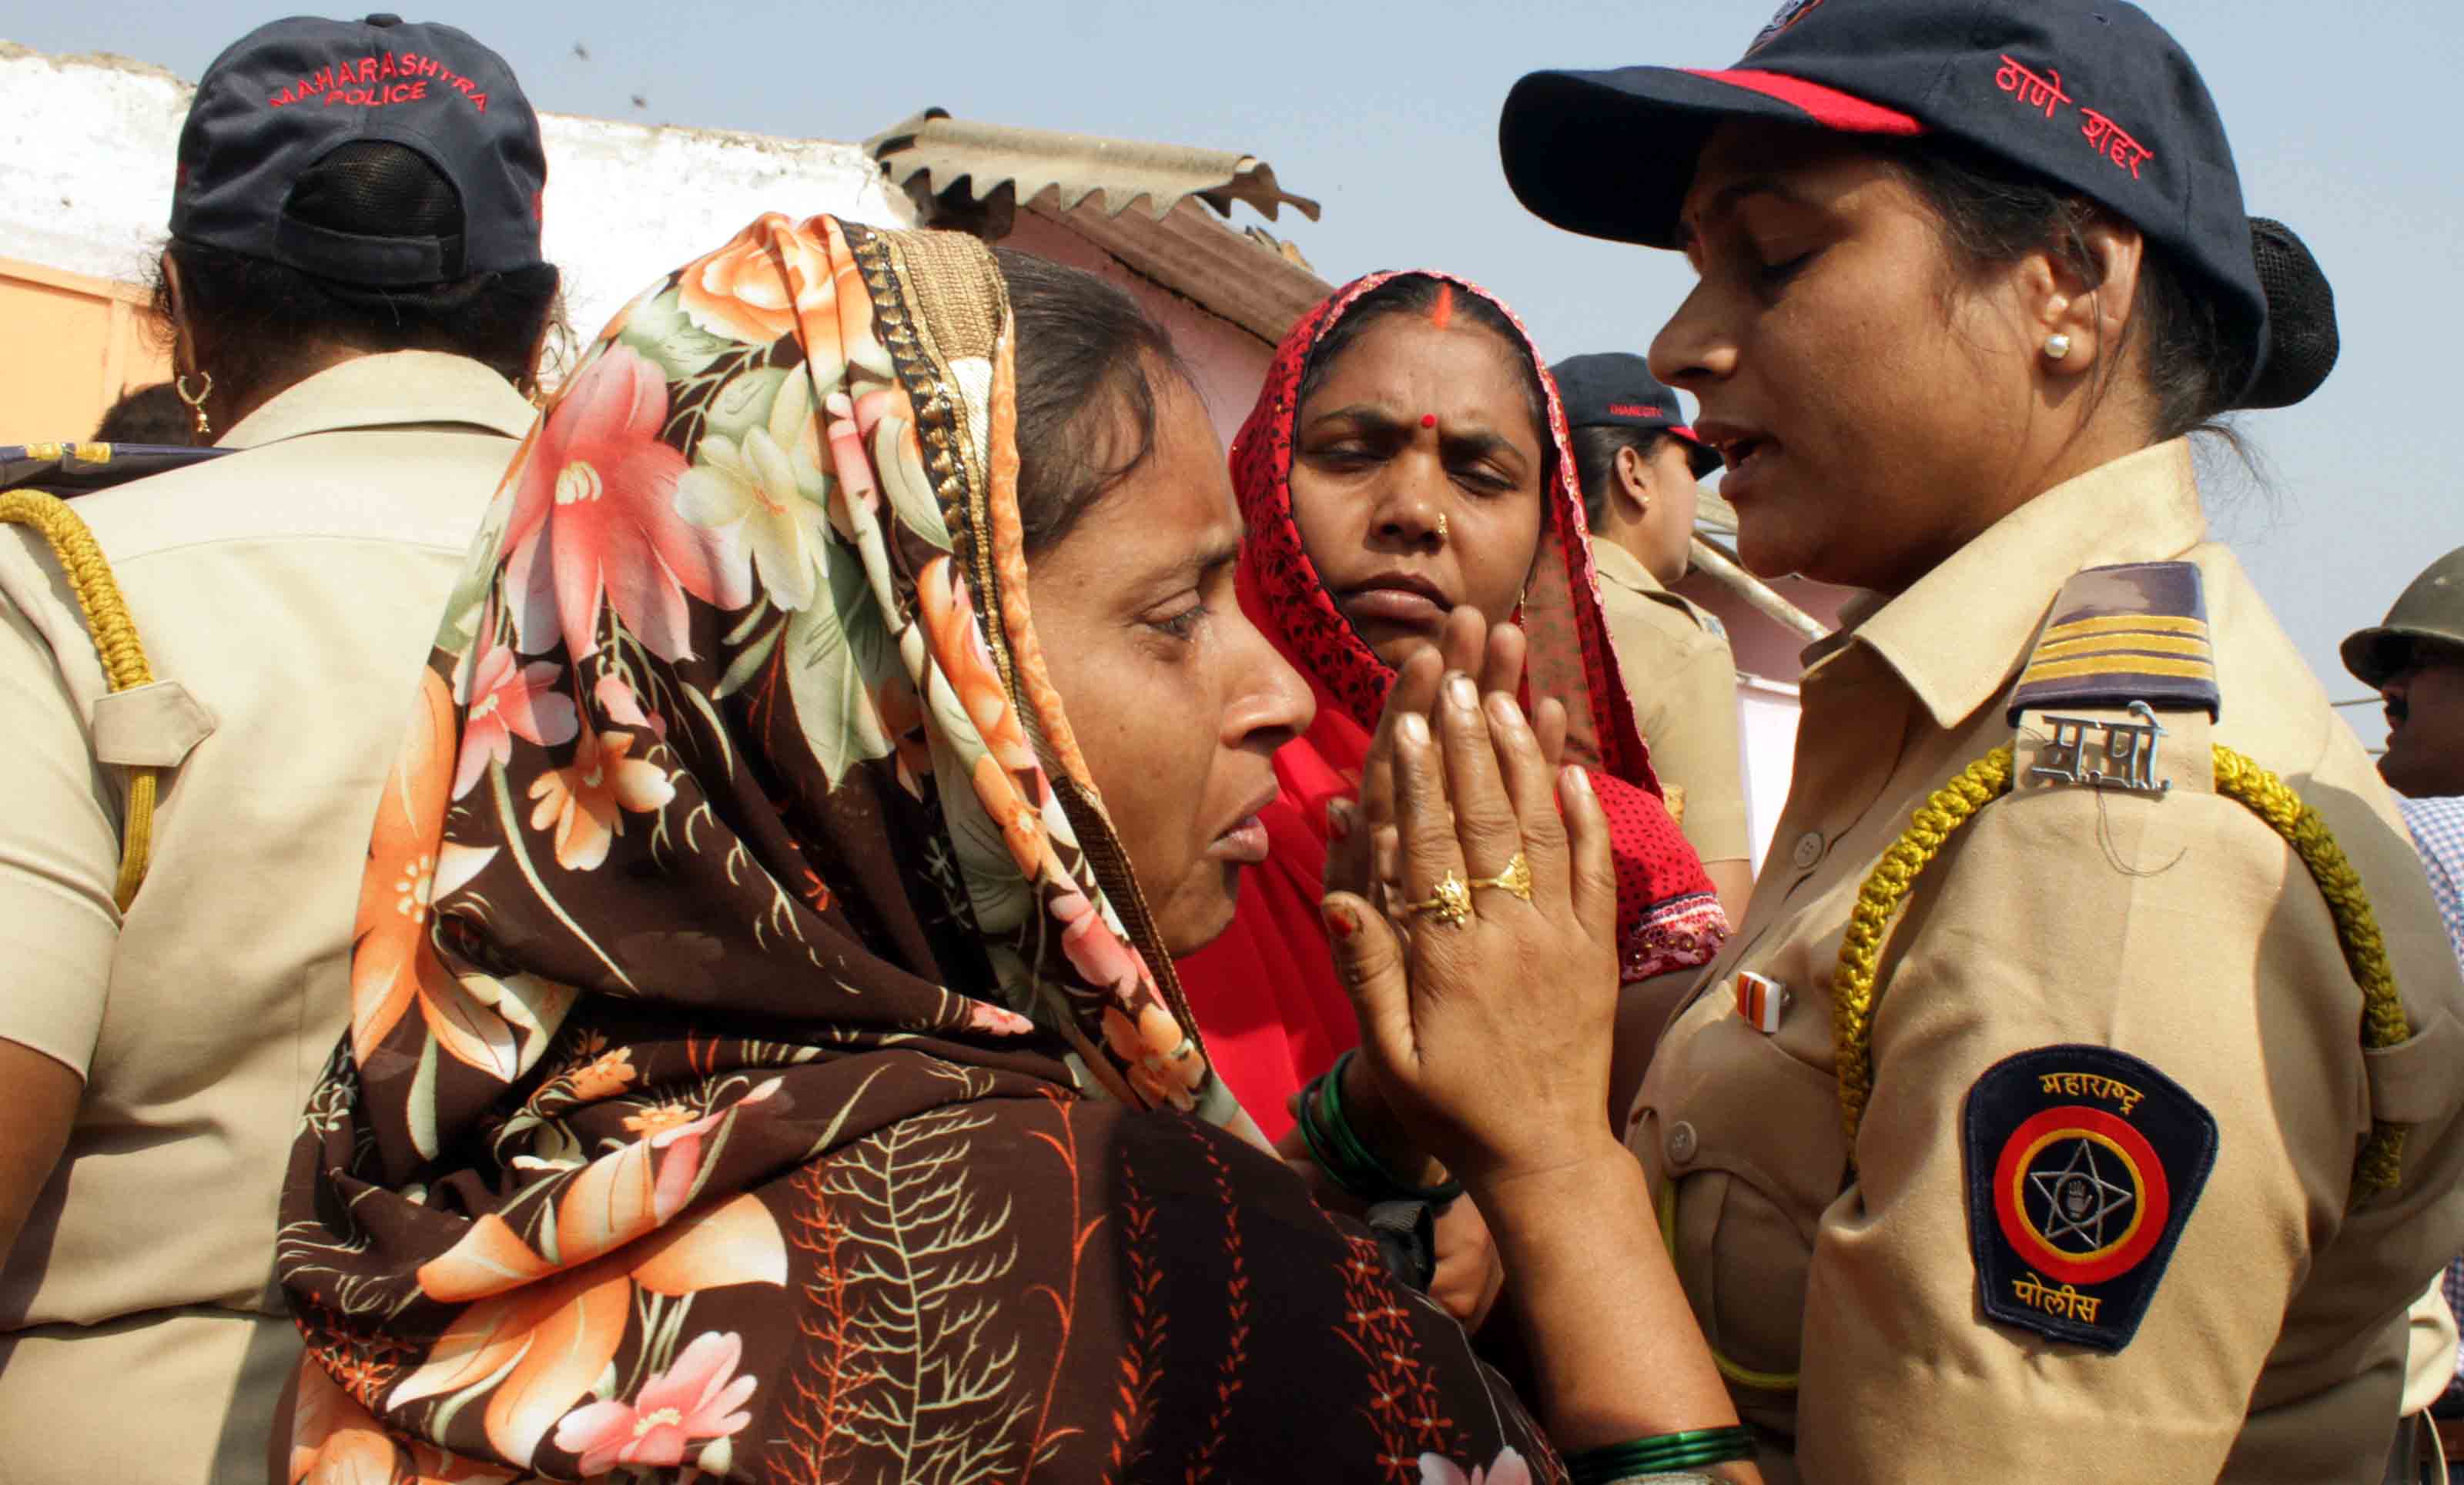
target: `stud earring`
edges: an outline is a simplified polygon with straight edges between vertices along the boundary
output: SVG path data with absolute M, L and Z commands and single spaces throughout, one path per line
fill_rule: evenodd
M 2065 334 L 2057 333 L 2049 335 L 2044 344 L 2044 352 L 2048 359 L 2057 361 L 2064 360 L 2070 352 L 2072 344 L 2071 338 Z
M 202 389 L 192 394 L 187 387 L 186 374 L 179 375 L 175 381 L 175 393 L 193 411 L 196 432 L 201 436 L 209 436 L 211 432 L 210 423 L 204 404 L 211 393 L 212 382 L 210 372 L 201 370 L 199 375 L 204 384 Z

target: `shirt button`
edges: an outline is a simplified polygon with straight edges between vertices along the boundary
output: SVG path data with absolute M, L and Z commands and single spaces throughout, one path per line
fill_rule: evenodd
M 1794 865 L 1800 869 L 1810 869 L 1820 860 L 1825 844 L 1822 832 L 1810 830 L 1800 836 L 1794 844 L 1792 856 Z
M 1672 1164 L 1684 1164 L 1692 1159 L 1697 1150 L 1699 1142 L 1697 1132 L 1690 1123 L 1680 1121 L 1671 1126 L 1665 1141 L 1666 1153 Z

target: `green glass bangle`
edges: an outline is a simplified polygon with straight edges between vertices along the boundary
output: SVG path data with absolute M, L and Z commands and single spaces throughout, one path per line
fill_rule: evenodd
M 1606 1485 L 1634 1476 L 1753 1458 L 1754 1451 L 1750 1436 L 1742 1427 L 1679 1431 L 1586 1451 L 1565 1459 L 1572 1485 Z
M 1321 1080 L 1318 1125 L 1341 1158 L 1382 1187 L 1399 1186 L 1352 1128 L 1341 1101 L 1340 1089 L 1345 1062 L 1339 1058 L 1333 1069 Z
M 1451 1179 L 1433 1187 L 1417 1187 L 1397 1177 L 1356 1136 L 1344 1113 L 1341 1095 L 1342 1076 L 1356 1055 L 1356 1049 L 1349 1049 L 1340 1055 L 1325 1078 L 1329 1129 L 1370 1171 L 1400 1199 L 1418 1200 L 1441 1207 L 1463 1195 L 1463 1188 L 1459 1180 Z
M 1319 1102 L 1317 1085 L 1313 1082 L 1304 1089 L 1296 1120 L 1313 1162 L 1340 1189 L 1359 1200 L 1373 1204 L 1384 1198 L 1385 1192 L 1364 1182 L 1357 1167 L 1334 1153 L 1332 1136 L 1321 1127 L 1315 1112 Z

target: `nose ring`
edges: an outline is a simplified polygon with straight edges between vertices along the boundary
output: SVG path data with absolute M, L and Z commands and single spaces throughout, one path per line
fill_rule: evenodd
M 1438 514 L 1435 531 L 1439 540 L 1442 543 L 1448 539 L 1448 522 L 1446 514 L 1442 512 Z

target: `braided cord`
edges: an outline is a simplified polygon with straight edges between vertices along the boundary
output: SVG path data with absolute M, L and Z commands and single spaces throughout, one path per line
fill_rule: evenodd
M 2013 750 L 2005 745 L 1975 760 L 1929 797 L 1861 884 L 1833 976 L 1835 1054 L 1843 1128 L 1853 1147 L 1872 1089 L 1871 1029 L 1879 997 L 1878 973 L 1890 925 L 1913 890 L 1917 879 L 1952 833 L 2012 786 Z M 2345 961 L 2365 997 L 2360 1037 L 2366 1048 L 2384 1048 L 2409 1039 L 2410 1030 L 2365 889 L 2323 819 L 2276 775 L 2235 751 L 2216 744 L 2212 750 L 2216 793 L 2244 805 L 2275 830 L 2301 861 L 2328 905 Z M 2406 1125 L 2375 1121 L 2353 1174 L 2353 1200 L 2399 1184 Z
M 149 684 L 154 680 L 132 619 L 102 551 L 87 526 L 62 500 L 36 491 L 19 490 L 0 492 L 0 523 L 26 525 L 41 535 L 53 551 L 78 603 L 110 687 L 116 692 Z M 151 765 L 131 767 L 120 871 L 114 893 L 117 905 L 125 911 L 146 873 L 160 771 Z
M 1915 812 L 1910 823 L 1864 879 L 1841 944 L 1833 980 L 1836 1060 L 1844 1132 L 1853 1146 L 1872 1086 L 1870 1034 L 1878 993 L 1877 976 L 1890 924 L 1914 888 L 1917 878 L 1938 853 L 1948 837 L 1983 806 L 2010 789 L 2013 757 L 2012 747 L 2003 746 L 1971 762 Z
M 2365 996 L 2360 1037 L 2365 1048 L 2386 1048 L 2409 1040 L 2411 1031 L 2365 888 L 2323 819 L 2277 775 L 2238 753 L 2218 745 L 2213 751 L 2216 792 L 2238 800 L 2263 819 L 2294 849 L 2319 888 L 2334 919 L 2343 958 Z M 2353 1176 L 2355 1200 L 2399 1185 L 2407 1125 L 2375 1120 Z

